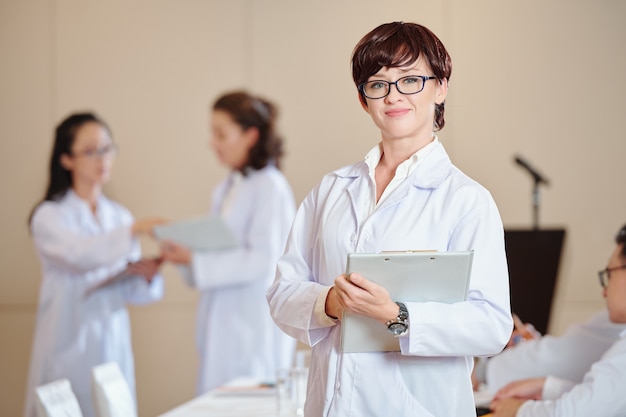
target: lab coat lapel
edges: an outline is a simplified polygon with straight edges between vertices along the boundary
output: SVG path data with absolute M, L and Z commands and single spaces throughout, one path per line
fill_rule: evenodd
M 367 173 L 367 165 L 363 163 L 353 166 L 350 170 L 344 171 L 338 171 L 337 173 L 340 177 L 352 179 L 352 181 L 346 188 L 352 211 L 357 225 L 361 225 L 366 219 L 361 217 L 368 211 L 359 209 L 358 208 L 371 203 L 373 185 L 369 176 Z
M 92 212 L 87 202 L 83 200 L 71 190 L 70 190 L 66 196 L 64 202 L 75 210 L 77 214 L 77 218 L 79 222 L 79 227 L 82 233 L 90 236 L 98 234 L 100 229 L 99 221 L 96 216 L 101 215 L 102 207 L 101 197 L 99 200 L 95 216 Z

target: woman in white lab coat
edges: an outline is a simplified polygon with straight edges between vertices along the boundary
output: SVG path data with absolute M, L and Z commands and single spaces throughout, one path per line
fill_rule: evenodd
M 196 393 L 201 394 L 238 377 L 254 377 L 260 379 L 273 379 L 277 368 L 287 367 L 291 365 L 295 348 L 295 340 L 281 332 L 272 321 L 265 297 L 265 292 L 275 276 L 276 262 L 282 252 L 295 212 L 294 198 L 288 182 L 279 170 L 279 164 L 282 153 L 282 141 L 275 131 L 276 109 L 272 103 L 245 92 L 233 92 L 222 96 L 214 103 L 211 121 L 213 136 L 212 145 L 220 161 L 231 170 L 230 175 L 214 190 L 211 213 L 222 217 L 240 243 L 236 249 L 211 252 L 194 252 L 174 242 L 164 242 L 162 249 L 164 259 L 178 263 L 189 284 L 201 291 L 197 315 L 197 345 L 200 356 L 200 365 Z
M 581 381 L 569 380 L 553 376 L 524 379 L 509 383 L 498 391 L 491 405 L 494 417 L 584 417 L 588 416 L 619 417 L 626 416 L 626 397 L 624 390 L 626 386 L 626 330 L 622 329 L 618 337 L 608 350 L 592 365 Z M 615 238 L 616 246 L 609 259 L 607 267 L 599 272 L 600 282 L 606 302 L 609 320 L 614 323 L 626 324 L 626 224 L 619 231 Z
M 126 305 L 146 303 L 161 299 L 163 291 L 162 278 L 157 274 L 160 260 L 142 259 L 136 235 L 149 233 L 159 219 L 135 221 L 127 209 L 106 197 L 101 189 L 110 176 L 115 149 L 109 130 L 103 122 L 91 113 L 72 114 L 58 125 L 50 162 L 49 183 L 44 199 L 35 207 L 29 220 L 30 229 L 42 267 L 42 280 L 26 398 L 25 417 L 35 417 L 35 387 L 66 377 L 70 382 L 85 417 L 96 417 L 91 394 L 91 370 L 94 366 L 111 361 L 117 362 L 134 393 L 134 367 L 129 317 Z M 95 289 L 105 281 L 122 273 L 125 277 L 105 286 Z
M 274 321 L 287 333 L 313 347 L 304 416 L 448 416 L 463 417 L 476 416 L 470 377 L 474 356 L 494 355 L 506 345 L 512 330 L 503 230 L 498 210 L 488 191 L 454 167 L 434 131 L 444 127 L 444 106 L 451 70 L 450 57 L 439 39 L 428 28 L 412 23 L 395 22 L 378 26 L 360 41 L 353 52 L 352 70 L 361 105 L 381 131 L 382 141 L 365 155 L 365 160 L 327 174 L 305 199 L 297 212 L 284 255 L 279 260 L 277 277 L 267 295 Z M 432 302 L 405 302 L 390 299 L 387 290 L 356 273 L 345 276 L 347 253 L 420 250 L 475 251 L 467 301 L 451 304 Z M 344 311 L 373 318 L 399 338 L 401 352 L 343 353 L 341 349 L 341 318 Z M 318 85 L 314 94 L 326 93 Z

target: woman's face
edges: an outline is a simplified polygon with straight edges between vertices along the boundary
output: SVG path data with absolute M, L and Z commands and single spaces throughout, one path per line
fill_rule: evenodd
M 220 161 L 225 165 L 232 169 L 239 169 L 247 165 L 249 152 L 256 142 L 258 135 L 258 130 L 254 128 L 244 129 L 234 121 L 231 115 L 225 111 L 213 110 L 211 125 L 213 135 L 211 144 Z
M 102 185 L 108 181 L 110 177 L 115 151 L 114 145 L 107 129 L 97 122 L 87 122 L 78 129 L 75 135 L 71 150 L 71 155 L 61 155 L 61 162 L 64 168 L 71 172 L 73 185 L 75 186 L 79 183 L 91 186 L 98 185 Z
M 367 106 L 363 106 L 381 132 L 383 141 L 402 139 L 407 139 L 418 142 L 420 148 L 430 142 L 433 136 L 435 105 L 444 102 L 447 92 L 447 80 L 427 80 L 421 93 L 406 95 L 399 92 L 394 84 L 390 86 L 390 92 L 386 97 L 379 99 L 367 99 Z M 400 78 L 412 75 L 417 76 L 433 76 L 429 65 L 420 57 L 416 62 L 406 67 L 384 67 L 376 74 L 368 78 L 368 81 L 379 80 L 394 82 Z
M 610 273 L 607 286 L 604 290 L 604 294 L 609 312 L 609 316 L 612 321 L 618 323 L 626 323 L 626 269 L 614 269 Z M 625 264 L 625 261 L 620 256 L 622 245 L 618 245 L 611 257 L 607 266 L 607 268 L 613 268 L 621 266 Z

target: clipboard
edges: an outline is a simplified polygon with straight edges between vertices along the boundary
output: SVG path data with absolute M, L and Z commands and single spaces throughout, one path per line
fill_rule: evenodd
M 168 239 L 185 246 L 192 250 L 199 251 L 231 249 L 237 246 L 237 241 L 229 228 L 221 217 L 213 215 L 156 226 L 153 230 L 155 235 L 159 239 Z
M 415 251 L 417 252 L 369 253 L 348 253 L 346 273 L 357 272 L 369 280 L 385 287 L 393 300 L 411 302 L 429 302 L 452 303 L 464 301 L 467 296 L 473 257 L 473 251 L 443 252 Z M 345 312 L 341 324 L 342 328 L 341 343 L 343 352 L 375 352 L 400 350 L 398 339 L 389 333 L 384 325 L 374 319 Z

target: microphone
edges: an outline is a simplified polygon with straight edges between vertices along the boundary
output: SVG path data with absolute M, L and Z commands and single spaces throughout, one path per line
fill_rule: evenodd
M 534 179 L 536 183 L 543 183 L 547 185 L 549 184 L 549 181 L 543 176 L 527 162 L 522 158 L 520 156 L 516 156 L 514 161 L 525 169 L 531 174 Z

